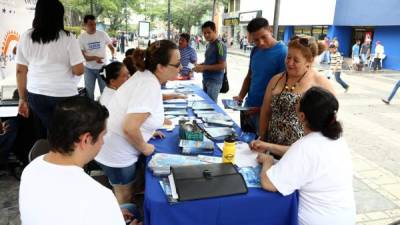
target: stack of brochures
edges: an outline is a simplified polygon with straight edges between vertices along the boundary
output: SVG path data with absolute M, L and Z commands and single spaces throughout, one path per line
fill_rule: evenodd
M 205 127 L 217 126 L 224 127 L 231 127 L 235 124 L 234 123 L 233 121 L 228 121 L 221 119 L 208 118 L 206 117 L 207 118 L 202 118 L 202 120 L 206 123 Z
M 164 109 L 167 111 L 177 110 L 182 109 L 186 109 L 187 107 L 187 105 L 183 104 L 164 104 Z
M 162 101 L 167 104 L 174 104 L 183 103 L 187 103 L 187 99 L 171 99 L 167 100 Z
M 188 114 L 186 110 L 187 109 L 179 109 L 177 110 L 169 110 L 164 112 L 165 115 L 169 115 L 180 116 L 184 115 L 184 116 Z
M 223 140 L 226 137 L 232 135 L 232 133 L 235 133 L 235 131 L 233 128 L 227 127 L 204 127 L 205 132 L 207 132 L 209 136 L 213 139 Z
M 260 178 L 261 166 L 259 165 L 255 167 L 244 167 L 239 169 L 239 173 L 241 173 L 246 183 L 247 187 L 260 188 L 261 186 Z
M 170 167 L 172 166 L 195 165 L 213 163 L 218 163 L 222 162 L 221 157 L 207 156 L 202 155 L 194 156 L 188 156 L 175 154 L 161 153 L 156 153 L 152 158 L 148 164 L 148 167 L 152 170 L 154 175 L 159 176 L 167 175 L 170 174 Z
M 179 147 L 183 148 L 182 149 L 182 154 L 192 155 L 205 154 L 213 154 L 214 150 L 214 144 L 211 140 L 204 138 L 204 140 L 202 141 L 184 140 L 180 140 Z
M 197 101 L 199 102 L 194 102 L 190 105 L 189 106 L 194 110 L 213 110 L 214 108 L 209 104 L 205 102 L 201 102 Z

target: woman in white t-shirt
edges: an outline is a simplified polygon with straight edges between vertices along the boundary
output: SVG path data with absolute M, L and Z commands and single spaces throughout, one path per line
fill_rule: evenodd
M 111 63 L 104 67 L 103 68 L 105 72 L 105 76 L 102 76 L 102 77 L 106 84 L 106 86 L 103 91 L 102 95 L 101 95 L 99 100 L 101 104 L 107 107 L 107 106 L 111 99 L 113 95 L 119 87 L 129 79 L 130 75 L 128 70 L 124 64 L 120 62 L 116 61 Z
M 338 109 L 338 102 L 334 95 L 324 89 L 317 87 L 313 87 L 306 92 L 301 99 L 297 107 L 298 115 L 300 121 L 304 127 L 305 136 L 294 143 L 284 155 L 280 161 L 273 165 L 273 158 L 267 154 L 259 153 L 258 160 L 262 165 L 262 170 L 260 175 L 262 187 L 269 191 L 278 191 L 283 195 L 288 195 L 298 190 L 300 195 L 299 202 L 299 224 L 316 225 L 324 224 L 347 225 L 355 224 L 355 207 L 352 182 L 352 168 L 350 151 L 345 141 L 341 136 L 342 132 L 342 125 L 336 120 L 336 116 Z
M 83 64 L 84 59 L 77 40 L 74 35 L 64 29 L 64 6 L 58 1 L 43 1 L 37 1 L 33 23 L 33 28 L 22 34 L 18 44 L 16 61 L 17 63 L 17 82 L 19 94 L 19 114 L 27 118 L 31 109 L 38 117 L 45 128 L 49 126 L 50 120 L 56 104 L 68 97 L 78 95 L 76 78 L 84 73 L 84 68 Z
M 130 202 L 133 193 L 132 188 L 132 184 L 135 178 L 136 163 L 140 154 L 147 156 L 154 152 L 154 146 L 146 142 L 152 137 L 153 132 L 163 126 L 164 120 L 164 112 L 161 88 L 161 84 L 173 79 L 178 73 L 181 68 L 179 51 L 176 44 L 168 40 L 163 40 L 152 43 L 145 51 L 137 49 L 134 54 L 136 67 L 139 70 L 115 92 L 112 99 L 107 106 L 110 113 L 110 117 L 107 124 L 108 131 L 104 139 L 104 144 L 100 152 L 95 159 L 99 163 L 113 186 L 115 194 L 120 204 Z

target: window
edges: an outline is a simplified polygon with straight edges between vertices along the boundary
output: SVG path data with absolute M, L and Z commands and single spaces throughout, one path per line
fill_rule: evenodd
M 240 0 L 235 0 L 235 7 L 234 7 L 236 12 L 239 11 L 240 11 Z
M 279 26 L 278 31 L 277 40 L 282 40 L 283 42 L 284 38 L 284 35 L 285 27 L 283 26 Z

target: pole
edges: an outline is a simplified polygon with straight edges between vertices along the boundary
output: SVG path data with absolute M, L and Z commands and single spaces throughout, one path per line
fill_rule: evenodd
M 168 40 L 171 40 L 171 8 L 170 10 L 171 6 L 171 0 L 168 0 Z
M 215 14 L 216 8 L 216 0 L 213 0 L 213 8 L 211 17 L 211 21 L 215 22 L 214 21 Z
M 128 5 L 127 0 L 125 0 L 125 35 L 129 36 L 128 35 Z
M 273 35 L 276 39 L 278 37 L 279 19 L 280 4 L 280 0 L 275 0 L 275 9 L 274 14 L 273 31 Z
M 93 0 L 90 0 L 90 10 L 92 16 L 93 14 Z

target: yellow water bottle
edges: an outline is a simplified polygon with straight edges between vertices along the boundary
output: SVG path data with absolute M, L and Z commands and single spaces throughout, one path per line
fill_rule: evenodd
M 223 154 L 223 163 L 234 163 L 235 161 L 235 153 L 236 149 L 235 144 L 235 138 L 233 135 L 228 137 L 224 139 Z

